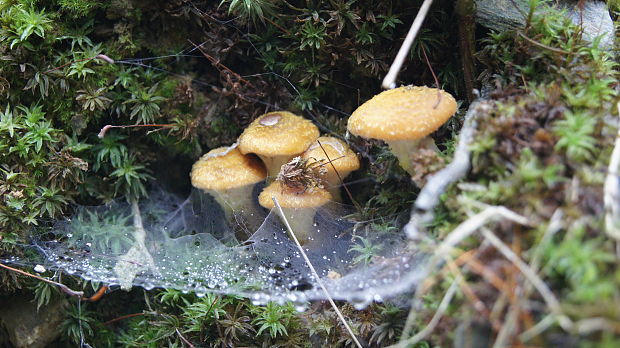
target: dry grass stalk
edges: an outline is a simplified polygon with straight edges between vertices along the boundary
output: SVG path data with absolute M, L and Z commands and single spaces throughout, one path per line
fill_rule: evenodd
M 400 71 L 410 49 L 427 15 L 433 0 L 424 0 L 424 1 L 415 18 L 406 37 L 397 54 L 391 66 L 382 83 L 382 87 L 385 89 L 390 89 L 395 87 L 395 81 L 397 76 Z
M 620 166 L 620 131 L 619 129 L 615 142 L 614 148 L 612 152 L 604 185 L 604 197 L 605 219 L 605 228 L 608 235 L 616 240 L 620 240 L 620 183 L 618 170 Z M 617 106 L 620 115 L 620 101 Z
M 346 319 L 335 303 L 322 281 L 319 275 L 316 271 L 313 265 L 304 250 L 291 227 L 279 203 L 275 197 L 271 197 L 274 202 L 275 206 L 283 220 L 289 233 L 301 254 L 305 261 L 308 265 L 318 284 L 321 288 L 331 305 L 334 310 L 345 327 L 358 348 L 362 348 L 361 344 L 358 340 L 353 331 L 346 320 Z

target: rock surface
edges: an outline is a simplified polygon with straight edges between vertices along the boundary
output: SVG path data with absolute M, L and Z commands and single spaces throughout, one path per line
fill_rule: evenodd
M 8 335 L 8 340 L 13 347 L 18 348 L 42 348 L 47 346 L 59 336 L 60 332 L 60 326 L 65 317 L 63 308 L 66 304 L 65 299 L 52 299 L 48 306 L 42 306 L 37 312 L 37 304 L 24 294 L 19 293 L 12 296 L 8 296 L 0 298 L 0 327 L 4 328 L 4 333 Z
M 614 33 L 614 26 L 606 3 L 599 1 L 586 1 L 582 11 L 576 6 L 576 2 L 572 1 L 560 1 L 558 7 L 566 10 L 566 14 L 575 24 L 583 26 L 583 38 L 591 43 L 597 36 L 604 35 L 600 43 L 600 47 L 609 49 L 613 47 Z M 501 31 L 512 29 L 521 28 L 525 25 L 529 7 L 527 0 L 476 0 L 476 21 L 481 25 L 494 30 Z

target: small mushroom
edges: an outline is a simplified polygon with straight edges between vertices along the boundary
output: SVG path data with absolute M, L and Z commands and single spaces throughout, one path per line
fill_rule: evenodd
M 324 136 L 317 139 L 302 155 L 302 159 L 307 160 L 309 165 L 315 166 L 320 165 L 324 168 L 324 173 L 321 177 L 324 183 L 326 188 L 332 196 L 334 201 L 341 202 L 341 195 L 339 187 L 342 183 L 341 180 L 348 176 L 353 171 L 359 169 L 360 163 L 356 155 L 348 146 L 345 142 L 337 138 Z
M 261 116 L 252 122 L 244 131 L 239 138 L 239 151 L 244 154 L 253 153 L 259 156 L 266 166 L 269 177 L 275 178 L 280 170 L 281 166 L 288 162 L 291 158 L 304 152 L 319 136 L 319 131 L 317 127 L 308 120 L 289 112 L 281 111 L 267 113 Z
M 194 187 L 201 189 L 213 196 L 223 209 L 228 220 L 232 221 L 234 212 L 241 212 L 246 216 L 258 214 L 258 210 L 252 198 L 252 191 L 254 184 L 263 181 L 266 176 L 266 169 L 259 159 L 252 155 L 244 155 L 234 146 L 232 147 L 222 147 L 214 149 L 205 154 L 193 165 L 191 173 L 191 182 Z
M 317 228 L 314 224 L 314 220 L 316 209 L 324 205 L 330 201 L 332 197 L 327 190 L 319 188 L 315 188 L 303 191 L 296 191 L 280 184 L 275 180 L 260 193 L 258 200 L 260 205 L 268 209 L 273 209 L 275 205 L 272 198 L 275 197 L 282 208 L 283 212 L 285 216 L 280 218 L 287 220 L 297 238 L 302 245 L 314 238 L 318 232 Z
M 360 106 L 355 110 L 349 119 L 347 127 L 352 134 L 367 138 L 379 139 L 385 141 L 398 159 L 401 166 L 411 175 L 415 175 L 411 161 L 411 155 L 421 147 L 438 151 L 434 141 L 429 135 L 446 122 L 457 111 L 457 103 L 453 96 L 446 92 L 435 88 L 411 86 L 404 86 L 382 92 Z

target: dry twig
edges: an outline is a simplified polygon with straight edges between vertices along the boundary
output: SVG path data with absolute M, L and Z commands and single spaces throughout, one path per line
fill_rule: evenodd
M 304 250 L 297 238 L 288 221 L 276 197 L 272 197 L 274 204 L 283 220 L 289 233 L 301 254 L 305 261 L 308 265 L 318 284 L 326 296 L 331 305 L 337 314 L 339 318 L 345 327 L 358 348 L 362 348 L 362 346 L 349 325 L 344 316 L 335 303 L 319 276 L 310 260 Z
M 391 66 L 382 83 L 382 87 L 385 89 L 390 89 L 395 87 L 395 80 L 402 66 L 412 44 L 420 29 L 433 1 L 434 0 L 424 0 L 424 1 L 415 18 L 406 37 L 397 54 Z
M 440 320 L 447 309 L 452 299 L 455 294 L 458 287 L 458 282 L 454 280 L 446 293 L 440 303 L 434 315 L 428 324 L 421 330 L 415 335 L 407 339 L 403 340 L 396 344 L 388 347 L 391 348 L 402 348 L 409 347 L 422 340 L 426 338 L 435 328 Z

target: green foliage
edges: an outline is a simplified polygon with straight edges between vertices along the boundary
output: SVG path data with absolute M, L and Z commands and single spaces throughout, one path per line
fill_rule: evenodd
M 228 3 L 228 12 L 240 17 L 242 21 L 247 22 L 250 20 L 255 23 L 258 20 L 264 21 L 264 17 L 273 15 L 277 4 L 273 1 L 267 0 L 221 0 L 220 5 Z
M 570 286 L 568 290 L 567 299 L 571 301 L 582 302 L 591 302 L 611 300 L 616 292 L 616 286 L 612 278 L 603 279 L 608 267 L 616 260 L 614 254 L 604 247 L 605 240 L 601 238 L 586 238 L 586 225 L 575 225 L 568 231 L 558 243 L 546 245 L 546 256 L 548 260 L 546 267 L 557 276 L 565 277 Z
M 41 281 L 37 281 L 31 288 L 34 293 L 34 300 L 37 304 L 37 312 L 43 306 L 47 306 L 52 298 L 54 296 L 58 294 L 57 287 L 49 283 Z
M 381 247 L 377 245 L 373 245 L 371 241 L 366 238 L 359 236 L 355 236 L 354 238 L 358 239 L 361 243 L 356 244 L 348 250 L 349 254 L 350 252 L 357 253 L 354 257 L 352 261 L 355 264 L 362 264 L 367 265 L 371 263 L 376 255 L 381 251 Z
M 136 163 L 134 157 L 127 158 L 111 173 L 111 177 L 116 178 L 114 182 L 115 193 L 120 193 L 129 200 L 136 200 L 146 195 L 147 193 L 145 184 L 147 180 L 152 179 L 152 176 L 148 173 L 148 169 L 144 166 Z
M 166 100 L 163 97 L 156 95 L 157 89 L 157 83 L 147 90 L 142 87 L 137 87 L 132 90 L 130 98 L 126 100 L 123 104 L 130 105 L 130 120 L 136 118 L 136 122 L 144 124 L 153 123 L 155 117 L 159 115 L 160 109 L 158 102 Z
M 230 298 L 223 298 L 210 293 L 207 294 L 207 295 L 190 304 L 183 308 L 183 316 L 187 324 L 185 331 L 190 332 L 197 332 L 199 333 L 204 332 L 207 327 L 215 321 L 220 319 L 226 312 L 225 308 L 230 302 Z
M 327 34 L 325 25 L 322 23 L 315 23 L 308 21 L 301 27 L 300 36 L 300 44 L 299 48 L 303 50 L 303 49 L 307 47 L 313 49 L 320 49 L 325 43 L 326 38 Z
M 96 320 L 94 313 L 83 306 L 81 304 L 70 306 L 66 312 L 67 318 L 61 324 L 64 335 L 74 344 L 79 345 L 82 340 L 94 335 L 93 324 Z
M 254 306 L 251 310 L 255 317 L 252 321 L 252 324 L 258 325 L 257 336 L 264 332 L 273 338 L 280 336 L 287 336 L 290 328 L 298 325 L 295 308 L 291 303 L 281 306 L 271 302 L 264 306 Z
M 61 8 L 62 9 L 68 12 L 73 16 L 78 17 L 83 17 L 87 15 L 93 9 L 98 6 L 98 2 L 90 0 L 58 0 L 58 3 Z
M 565 115 L 564 119 L 560 120 L 555 123 L 554 133 L 559 137 L 556 147 L 558 150 L 565 151 L 568 158 L 577 162 L 590 158 L 596 146 L 596 141 L 593 136 L 597 120 L 586 113 L 577 112 L 577 113 L 568 111 Z
M 20 45 L 32 50 L 34 49 L 33 43 L 28 42 L 29 38 L 34 35 L 40 38 L 45 38 L 45 32 L 51 30 L 52 26 L 52 19 L 45 12 L 45 10 L 38 11 L 32 7 L 27 7 L 21 4 L 10 7 L 2 12 L 0 19 L 6 28 L 0 37 L 0 42 L 9 42 L 9 46 L 12 50 L 16 46 Z

